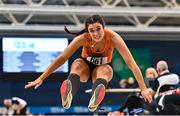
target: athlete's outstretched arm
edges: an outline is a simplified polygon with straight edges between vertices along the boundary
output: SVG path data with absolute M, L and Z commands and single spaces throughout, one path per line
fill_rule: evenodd
M 78 48 L 82 46 L 84 41 L 83 35 L 84 34 L 80 35 L 74 38 L 73 40 L 63 52 L 53 61 L 43 73 L 44 74 L 42 74 L 35 80 L 31 82 L 28 82 L 27 86 L 26 84 L 25 87 L 26 88 L 34 87 L 35 89 L 39 87 L 42 83 L 44 79 L 45 79 L 51 74 L 59 67 L 67 61 L 73 54 L 74 53 L 75 53 Z
M 141 72 L 133 57 L 125 43 L 123 39 L 115 32 L 111 30 L 110 31 L 112 35 L 112 42 L 114 46 L 118 51 L 121 55 L 124 60 L 128 66 L 132 71 L 136 79 L 141 90 L 142 95 L 144 98 L 144 99 L 149 101 L 150 102 L 152 101 L 152 97 L 149 91 L 148 91 L 146 86 Z

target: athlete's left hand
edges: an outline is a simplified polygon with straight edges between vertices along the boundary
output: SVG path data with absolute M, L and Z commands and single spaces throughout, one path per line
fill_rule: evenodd
M 152 101 L 152 95 L 149 89 L 143 89 L 142 91 L 141 89 L 141 93 L 143 97 L 145 100 L 146 102 L 147 100 L 150 104 Z

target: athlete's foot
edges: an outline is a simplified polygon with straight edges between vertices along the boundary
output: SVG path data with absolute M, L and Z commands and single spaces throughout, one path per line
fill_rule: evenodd
M 99 104 L 100 104 L 103 99 L 105 95 L 105 90 L 106 90 L 104 85 L 102 84 L 101 84 L 97 86 L 91 98 L 89 103 L 88 108 L 91 112 L 94 112 L 97 108 Z
M 65 80 L 62 84 L 60 89 L 62 90 L 60 90 L 61 94 L 62 106 L 66 109 L 67 109 L 71 106 L 72 98 L 72 85 L 70 80 Z

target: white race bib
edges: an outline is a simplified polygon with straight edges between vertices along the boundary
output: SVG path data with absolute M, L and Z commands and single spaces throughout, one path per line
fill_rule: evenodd
M 107 63 L 107 58 L 109 57 L 87 57 L 86 60 L 96 65 L 108 64 Z

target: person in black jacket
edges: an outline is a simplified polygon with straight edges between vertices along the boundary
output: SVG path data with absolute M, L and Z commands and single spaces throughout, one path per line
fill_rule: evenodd
M 156 105 L 156 109 L 158 113 L 163 115 L 165 114 L 169 115 L 176 114 L 180 114 L 180 102 L 179 104 L 180 99 L 180 95 L 178 94 L 176 94 L 176 88 L 180 81 L 180 79 L 178 75 L 173 73 L 170 73 L 169 68 L 168 70 L 168 65 L 166 61 L 165 61 L 162 60 L 158 62 L 156 68 L 158 75 L 159 75 L 155 80 L 152 87 L 152 94 L 154 97 Z

